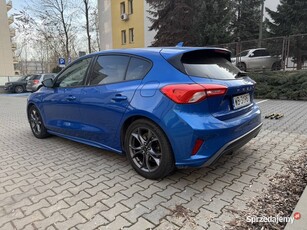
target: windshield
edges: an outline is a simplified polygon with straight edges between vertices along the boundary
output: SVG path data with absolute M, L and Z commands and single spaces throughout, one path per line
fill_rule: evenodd
M 21 81 L 25 80 L 26 76 L 22 76 L 15 81 Z
M 226 79 L 228 80 L 233 79 L 237 76 L 240 71 L 237 67 L 236 67 L 230 62 L 224 58 L 214 57 L 216 58 L 207 58 L 203 59 L 201 63 L 197 63 L 195 64 L 191 63 L 187 64 L 188 63 L 183 63 L 183 64 L 188 75 L 206 78 L 215 79 Z
M 244 51 L 237 55 L 236 57 L 238 57 L 247 56 L 249 52 L 248 50 L 246 51 Z

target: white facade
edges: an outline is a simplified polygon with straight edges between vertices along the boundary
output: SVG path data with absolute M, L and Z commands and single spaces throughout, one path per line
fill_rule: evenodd
M 12 5 L 12 3 L 10 2 L 6 3 L 6 0 L 0 0 L 0 53 L 0 77 L 3 76 L 11 76 L 15 75 L 14 68 L 13 60 L 14 54 L 13 54 L 11 38 L 12 37 L 14 36 L 14 31 L 12 27 L 10 30 L 9 23 L 13 23 L 13 19 L 11 16 L 9 21 L 7 11 L 11 9 Z M 16 48 L 14 43 L 14 49 Z
M 149 19 L 150 14 L 149 16 L 148 10 L 150 9 L 150 5 L 145 1 L 144 13 L 145 17 L 144 20 L 145 42 L 145 47 L 147 47 L 151 46 L 154 40 L 154 38 L 157 32 L 155 31 L 149 31 L 149 27 L 153 24 L 152 23 Z
M 99 25 L 100 45 L 100 46 L 102 50 L 111 49 L 113 48 L 112 31 L 112 17 L 111 4 L 111 0 L 98 0 L 98 5 Z

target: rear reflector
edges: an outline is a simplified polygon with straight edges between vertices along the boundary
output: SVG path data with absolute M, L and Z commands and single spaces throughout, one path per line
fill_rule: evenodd
M 192 155 L 195 155 L 197 153 L 204 142 L 203 140 L 199 139 L 197 139 L 195 143 L 194 147 L 192 151 Z
M 176 84 L 174 85 L 168 85 L 161 88 L 161 92 L 167 96 L 169 98 L 175 102 L 179 104 L 185 104 L 196 103 L 201 101 L 209 97 L 217 96 L 221 96 L 225 94 L 227 90 L 227 87 L 223 85 L 209 84 Z

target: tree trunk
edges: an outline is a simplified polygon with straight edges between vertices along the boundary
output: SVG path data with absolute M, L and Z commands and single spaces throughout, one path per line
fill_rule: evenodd
M 63 0 L 61 0 L 61 22 L 62 22 L 65 35 L 65 44 L 67 59 L 70 57 L 69 45 L 69 41 L 68 30 L 67 25 L 65 21 L 64 13 L 64 9 Z
M 86 29 L 88 41 L 88 51 L 89 53 L 93 52 L 91 50 L 91 38 L 90 34 L 89 21 L 89 7 L 88 3 L 89 4 L 88 0 L 83 0 L 84 2 L 85 8 L 86 24 Z
M 302 68 L 302 61 L 301 46 L 301 40 L 299 36 L 297 39 L 296 52 L 297 66 L 297 70 L 301 70 Z

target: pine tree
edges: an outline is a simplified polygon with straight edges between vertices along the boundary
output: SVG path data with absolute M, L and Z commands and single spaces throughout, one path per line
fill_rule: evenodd
M 265 8 L 272 20 L 265 20 L 268 25 L 268 33 L 272 36 L 287 36 L 295 34 L 300 34 L 307 33 L 307 0 L 281 0 L 276 12 L 275 12 L 267 8 Z M 303 62 L 306 57 L 307 60 L 307 55 L 303 56 L 303 50 L 307 50 L 307 43 L 303 36 L 297 36 L 291 41 L 294 46 L 290 50 L 290 55 L 294 55 L 294 59 L 297 64 L 297 69 L 301 69 Z
M 230 0 L 205 0 L 207 1 L 199 0 L 146 0 L 151 6 L 151 11 L 149 12 L 152 16 L 151 20 L 153 24 L 149 29 L 158 31 L 155 38 L 154 46 L 161 46 L 174 45 L 181 41 L 183 41 L 185 45 L 202 46 L 210 44 L 215 44 L 227 42 L 229 41 L 229 36 L 230 32 L 228 29 L 233 12 L 232 6 Z
M 147 0 L 151 7 L 151 9 L 149 12 L 152 16 L 151 20 L 152 24 L 149 30 L 156 30 L 157 32 L 153 46 L 173 46 L 182 41 L 187 45 L 191 45 L 195 44 L 195 36 L 192 32 L 193 30 L 192 26 L 195 20 L 195 10 L 193 0 Z
M 273 21 L 266 20 L 268 25 L 269 33 L 274 36 L 287 36 L 293 34 L 300 34 L 307 33 L 307 0 L 281 0 L 276 12 L 266 8 L 266 10 Z
M 232 18 L 234 14 L 234 10 L 232 6 L 231 1 L 227 0 L 207 0 L 205 1 L 201 0 L 197 6 L 198 12 L 197 16 L 198 20 L 194 26 L 195 34 L 197 34 L 196 41 L 199 46 L 220 44 L 225 43 L 230 41 L 230 37 L 231 33 L 229 26 Z
M 261 15 L 260 8 L 262 0 L 233 0 L 234 7 L 236 12 L 234 17 L 233 18 L 231 27 L 233 32 L 233 40 L 239 40 L 243 41 L 246 40 L 257 39 L 259 34 L 259 22 Z

